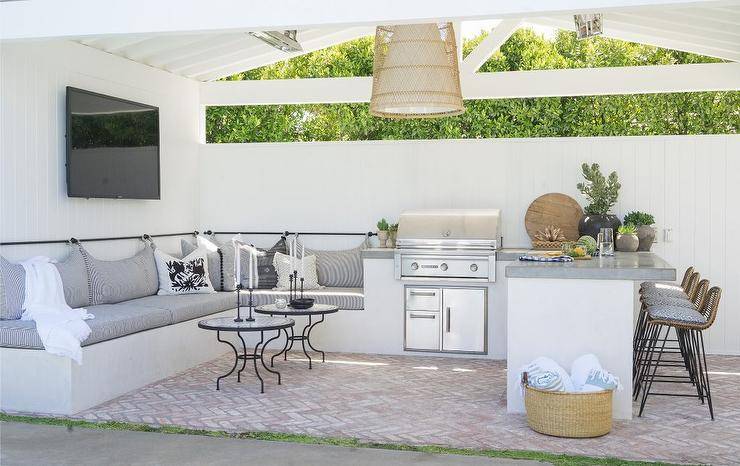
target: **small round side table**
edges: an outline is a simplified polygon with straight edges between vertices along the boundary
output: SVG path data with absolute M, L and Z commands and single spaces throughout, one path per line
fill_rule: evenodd
M 241 383 L 241 374 L 245 369 L 247 360 L 253 360 L 255 373 L 260 382 L 261 388 L 261 393 L 264 393 L 264 382 L 259 372 L 257 363 L 258 359 L 264 368 L 269 372 L 277 375 L 279 386 L 281 382 L 281 376 L 279 372 L 268 368 L 264 361 L 264 351 L 270 342 L 280 337 L 281 332 L 293 327 L 296 323 L 293 319 L 277 317 L 258 316 L 252 321 L 244 320 L 240 322 L 235 322 L 233 317 L 222 317 L 202 320 L 197 323 L 199 328 L 216 332 L 217 340 L 230 346 L 234 352 L 234 364 L 229 372 L 217 378 L 216 383 L 216 389 L 220 391 L 220 381 L 234 372 L 240 359 L 243 366 L 237 371 L 237 381 Z M 245 341 L 241 334 L 243 332 L 260 332 L 260 340 L 256 345 L 253 352 L 248 353 Z M 227 340 L 221 339 L 221 332 L 234 332 L 242 343 L 242 353 L 238 351 L 237 347 Z M 277 330 L 277 335 L 264 342 L 264 332 Z
M 295 334 L 293 327 L 290 328 L 290 336 L 286 327 L 284 330 L 286 339 L 285 346 L 281 351 L 270 358 L 270 364 L 273 368 L 274 358 L 282 354 L 287 361 L 287 354 L 292 348 L 295 341 L 301 341 L 303 351 L 309 362 L 309 369 L 312 369 L 312 360 L 306 349 L 306 344 L 314 351 L 321 354 L 322 358 L 322 362 L 325 362 L 325 355 L 324 351 L 319 350 L 314 347 L 310 340 L 311 331 L 317 325 L 324 322 L 326 315 L 338 312 L 340 307 L 333 305 L 319 304 L 315 304 L 311 307 L 306 309 L 296 309 L 289 307 L 279 308 L 274 304 L 257 306 L 254 311 L 255 313 L 273 316 L 284 316 L 284 318 L 299 316 L 308 316 L 308 322 L 299 336 Z M 313 321 L 313 316 L 320 316 L 319 320 Z

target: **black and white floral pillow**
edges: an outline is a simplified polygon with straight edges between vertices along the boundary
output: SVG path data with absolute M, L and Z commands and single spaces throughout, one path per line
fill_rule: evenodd
M 211 293 L 215 292 L 209 277 L 207 254 L 207 250 L 199 248 L 181 259 L 171 256 L 155 249 L 155 257 L 159 281 L 158 295 L 171 295 L 205 293 Z

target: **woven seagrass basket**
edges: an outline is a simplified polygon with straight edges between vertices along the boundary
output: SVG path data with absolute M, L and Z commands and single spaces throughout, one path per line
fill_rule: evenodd
M 586 438 L 602 436 L 610 432 L 612 425 L 612 401 L 613 391 L 609 390 L 587 393 L 573 393 L 546 391 L 535 388 L 528 385 L 525 372 L 522 382 L 525 390 L 524 397 L 528 424 L 533 430 L 547 435 L 570 438 Z

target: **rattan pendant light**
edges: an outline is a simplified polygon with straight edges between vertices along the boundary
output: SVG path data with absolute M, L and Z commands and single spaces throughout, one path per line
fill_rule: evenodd
M 458 115 L 464 112 L 463 102 L 460 84 L 457 51 L 454 31 L 451 23 L 380 26 L 376 29 L 372 95 L 370 103 L 370 113 L 375 116 L 399 119 L 444 117 Z

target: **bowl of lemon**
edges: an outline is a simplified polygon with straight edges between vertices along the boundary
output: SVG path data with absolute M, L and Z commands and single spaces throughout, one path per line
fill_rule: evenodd
M 591 254 L 589 254 L 589 248 L 585 245 L 581 243 L 577 242 L 567 242 L 563 244 L 562 249 L 563 254 L 571 257 L 576 260 L 587 260 L 592 258 Z

